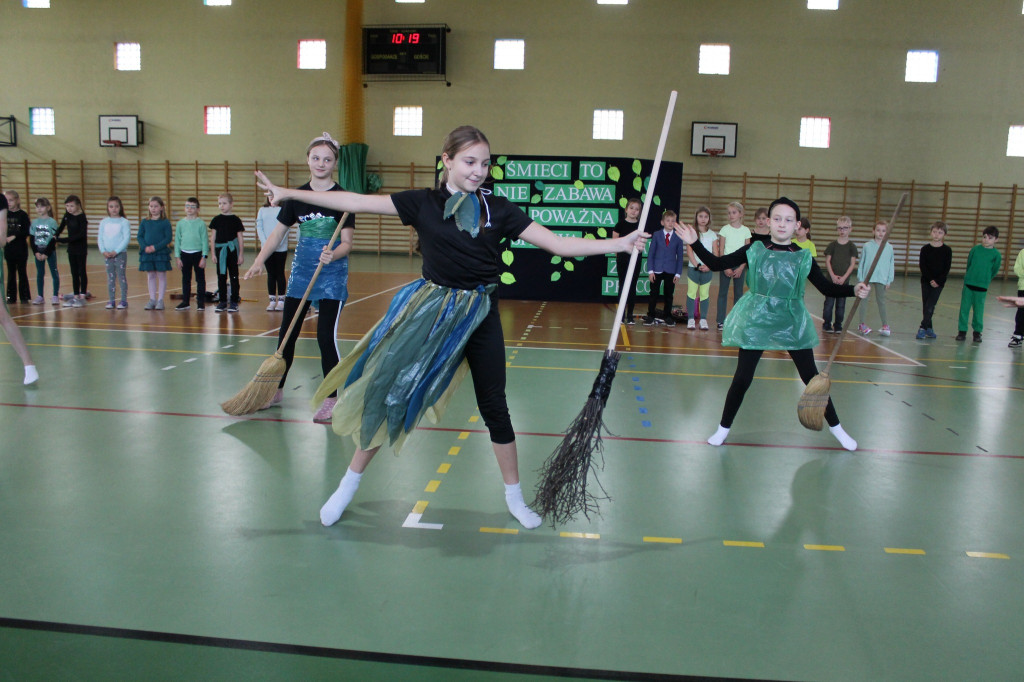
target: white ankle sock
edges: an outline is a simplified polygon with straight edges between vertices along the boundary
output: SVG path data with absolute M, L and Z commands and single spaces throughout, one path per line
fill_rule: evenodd
M 511 514 L 527 529 L 532 529 L 540 526 L 542 522 L 542 518 L 527 506 L 524 500 L 520 482 L 515 484 L 505 484 L 505 494 L 507 506 Z
M 25 370 L 24 385 L 29 385 L 34 384 L 38 380 L 39 376 L 36 367 L 33 365 L 26 365 Z
M 725 441 L 731 429 L 720 425 L 714 434 L 707 439 L 707 443 L 716 446 L 722 445 Z
M 352 499 L 360 484 L 362 475 L 349 469 L 341 480 L 338 488 L 327 501 L 320 510 L 320 518 L 323 526 L 330 526 L 337 522 Z
M 848 434 L 845 431 L 842 426 L 837 424 L 836 426 L 830 426 L 829 429 L 834 436 L 845 449 L 849 451 L 857 451 L 857 441 Z

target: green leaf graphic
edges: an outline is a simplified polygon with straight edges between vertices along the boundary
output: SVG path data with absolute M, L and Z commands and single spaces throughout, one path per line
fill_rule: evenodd
M 608 234 L 606 229 L 604 228 L 598 228 L 597 231 L 597 236 L 603 239 L 603 238 L 607 238 Z
M 498 166 L 492 166 L 490 170 L 490 175 L 499 181 L 504 179 L 504 172 L 502 168 Z
M 574 271 L 574 263 L 570 261 L 566 261 L 563 265 L 566 270 L 571 272 Z
M 607 169 L 607 177 L 614 182 L 618 182 L 621 176 L 618 167 L 612 166 Z
M 562 258 L 558 256 L 552 256 L 551 261 L 552 265 L 557 265 L 561 263 L 562 262 Z
M 634 190 L 639 191 L 641 190 L 642 186 L 642 180 L 638 175 L 635 179 L 634 177 L 633 186 Z
M 515 284 L 516 280 L 513 274 L 509 272 L 503 272 L 500 277 L 501 283 L 508 285 Z
M 555 282 L 559 281 L 561 277 L 561 273 L 557 271 L 551 274 L 551 282 Z
M 582 180 L 577 180 L 574 182 L 574 186 L 578 189 L 582 189 L 586 186 Z
M 510 250 L 506 250 L 501 253 L 501 259 L 506 266 L 510 266 L 514 260 L 514 253 Z
M 540 194 L 536 194 L 531 197 L 531 203 L 534 204 L 538 204 L 542 200 L 542 196 Z
M 507 156 L 502 155 L 504 156 L 499 156 L 495 162 L 499 165 L 505 165 L 507 161 Z
M 632 169 L 634 173 L 638 175 L 641 173 L 642 167 L 640 160 L 636 159 L 632 165 Z

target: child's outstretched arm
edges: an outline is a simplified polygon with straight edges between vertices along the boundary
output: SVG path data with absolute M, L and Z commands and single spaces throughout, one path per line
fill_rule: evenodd
M 327 192 L 283 188 L 272 184 L 261 171 L 255 171 L 258 186 L 262 188 L 272 205 L 277 205 L 286 200 L 298 200 L 309 204 L 351 213 L 366 213 L 382 215 L 399 215 L 389 195 L 364 195 L 347 191 Z
M 531 222 L 521 234 L 522 239 L 555 255 L 566 257 L 573 257 L 597 255 L 619 252 L 629 252 L 635 247 L 642 252 L 644 244 L 650 235 L 643 230 L 639 229 L 616 239 L 587 239 L 576 237 L 565 237 L 557 235 L 539 223 Z

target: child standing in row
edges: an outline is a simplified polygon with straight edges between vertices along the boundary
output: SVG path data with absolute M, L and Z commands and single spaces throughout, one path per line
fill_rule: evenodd
M 217 264 L 218 282 L 218 303 L 214 311 L 220 313 L 226 311 L 230 313 L 237 312 L 240 299 L 239 276 L 239 267 L 243 262 L 243 239 L 244 225 L 236 215 L 232 214 L 233 198 L 231 194 L 226 192 L 218 196 L 218 207 L 221 213 L 212 219 L 210 225 L 211 252 L 214 263 Z M 230 303 L 228 299 L 228 276 L 231 284 Z
M 696 317 L 699 317 L 700 330 L 708 330 L 707 314 L 708 314 L 712 273 L 709 267 L 697 256 L 692 247 L 687 247 L 689 262 L 687 292 L 687 312 L 688 318 L 687 329 L 696 329 Z M 699 240 L 706 250 L 716 256 L 720 256 L 720 239 L 710 228 L 712 217 L 709 207 L 699 206 L 695 215 L 695 226 Z
M 24 374 L 23 385 L 33 385 L 38 379 L 38 373 L 23 337 L 17 325 L 9 314 L 5 301 L 0 301 L 0 326 L 3 330 L 8 340 L 23 362 L 24 368 Z M 7 229 L 8 203 L 5 195 L 0 194 L 0 246 L 7 243 Z M 3 271 L 2 260 L 0 260 L 0 281 L 2 281 Z
M 802 217 L 796 230 L 793 242 L 799 247 L 810 251 L 813 258 L 817 258 L 817 251 L 814 242 L 810 240 L 811 223 L 806 217 Z
M 895 264 L 894 251 L 890 243 L 886 243 L 868 284 L 881 286 L 872 286 L 870 290 L 874 293 L 882 325 L 878 332 L 883 336 L 891 336 L 891 331 L 887 320 L 886 293 L 894 280 L 895 272 Z M 858 280 L 863 283 L 867 274 L 884 239 L 889 227 L 885 221 L 878 221 L 874 229 L 874 239 L 868 242 L 863 246 L 858 269 Z M 866 304 L 859 307 L 859 320 L 858 331 L 862 334 L 869 334 L 872 330 L 866 324 Z
M 826 247 L 825 256 L 826 268 L 829 279 L 835 284 L 846 284 L 858 264 L 858 251 L 856 245 L 850 241 L 850 235 L 852 228 L 852 220 L 847 216 L 841 216 L 837 221 L 837 239 L 833 241 Z M 823 312 L 823 333 L 840 333 L 843 328 L 845 314 L 846 298 L 838 298 L 825 296 Z
M 44 287 L 45 271 L 48 265 L 51 274 L 52 282 L 52 305 L 59 305 L 59 295 L 60 279 L 57 266 L 56 245 L 56 237 L 59 231 L 58 225 L 54 218 L 51 202 L 46 197 L 39 197 L 35 202 L 37 217 L 31 224 L 29 229 L 31 244 L 36 261 L 38 296 L 31 303 L 41 305 L 44 301 Z
M 677 222 L 677 213 L 666 209 L 661 218 L 662 231 L 653 235 L 649 242 L 650 246 L 647 261 L 648 275 L 651 285 L 647 316 L 644 321 L 645 326 L 664 324 L 672 328 L 676 323 L 672 311 L 672 303 L 676 284 L 680 278 L 685 262 L 686 247 L 682 240 L 674 233 Z M 663 286 L 662 298 L 664 306 L 663 318 L 657 316 L 657 306 L 659 286 Z
M 105 260 L 108 289 L 108 302 L 105 309 L 115 309 L 116 285 L 120 282 L 121 292 L 121 299 L 117 309 L 127 308 L 126 250 L 130 239 L 131 227 L 125 216 L 122 202 L 118 196 L 110 196 L 107 202 L 108 216 L 101 221 L 98 228 L 98 247 Z
M 65 201 L 65 212 L 58 230 L 58 235 L 66 231 L 66 237 L 57 237 L 58 242 L 67 244 L 67 253 L 72 279 L 73 295 L 63 303 L 64 307 L 83 307 L 88 295 L 86 262 L 88 250 L 88 222 L 80 198 L 76 195 L 69 195 Z
M 725 256 L 733 253 L 751 243 L 751 232 L 743 223 L 744 208 L 742 204 L 734 201 L 729 203 L 727 211 L 729 223 L 721 228 L 718 235 L 721 240 L 721 255 Z M 728 293 L 731 284 L 733 291 L 733 306 L 743 294 L 745 263 L 733 268 L 727 268 L 721 271 L 720 276 L 716 315 L 718 329 L 722 331 L 725 321 L 728 303 Z
M 206 298 L 205 266 L 209 248 L 206 223 L 198 217 L 200 203 L 196 197 L 189 197 L 185 203 L 186 217 L 178 221 L 175 232 L 174 245 L 174 253 L 182 278 L 182 300 L 174 310 L 182 311 L 190 309 L 192 277 L 194 271 L 197 291 L 197 311 L 204 311 Z
M 139 246 L 140 271 L 146 272 L 149 300 L 144 310 L 163 310 L 167 283 L 167 272 L 171 269 L 170 260 L 170 247 L 173 242 L 172 228 L 166 216 L 165 204 L 161 197 L 153 196 L 148 203 L 149 218 L 140 222 L 137 239 Z
M 9 303 L 17 302 L 28 303 L 31 298 L 27 269 L 28 255 L 28 242 L 30 222 L 28 215 L 20 206 L 20 196 L 17 191 L 9 190 L 4 193 L 8 203 L 7 223 L 8 227 L 6 243 L 3 245 L 4 257 L 9 269 L 7 287 L 7 299 Z
M 989 285 L 998 272 L 1001 265 L 1001 254 L 994 247 L 999 235 L 998 227 L 989 226 L 982 232 L 982 243 L 973 247 L 968 255 L 959 313 L 957 341 L 965 340 L 969 320 L 973 329 L 973 342 L 982 343 L 983 322 L 985 299 Z M 970 317 L 973 307 L 973 318 Z
M 287 286 L 287 279 L 285 275 L 290 226 L 284 233 L 273 252 L 268 256 L 264 263 L 267 274 L 268 300 L 267 311 L 284 311 Z M 270 235 L 277 225 L 281 206 L 271 206 L 268 199 L 263 207 L 259 209 L 256 220 L 256 229 L 261 245 L 265 246 Z
M 937 337 L 933 329 L 932 316 L 951 268 L 952 258 L 952 249 L 943 243 L 948 230 L 945 222 L 937 221 L 930 228 L 931 242 L 922 246 L 919 257 L 919 264 L 921 279 L 923 318 L 915 339 L 933 339 Z
M 751 243 L 758 242 L 768 244 L 771 239 L 769 214 L 767 208 L 761 207 L 755 210 L 755 225 L 751 232 Z
M 616 253 L 617 273 L 620 289 L 627 288 L 626 309 L 624 316 L 624 320 L 627 325 L 635 325 L 634 310 L 638 278 L 640 270 L 639 259 L 634 269 L 633 276 L 630 282 L 625 281 L 631 255 L 630 253 Z M 619 222 L 612 233 L 612 238 L 616 239 L 627 235 L 639 229 L 639 219 L 642 209 L 642 202 L 636 198 L 630 198 L 624 210 L 624 217 Z
M 1024 308 L 1018 307 L 1015 317 L 1015 328 L 1007 347 L 1012 348 L 1020 348 L 1024 339 Z M 1019 298 L 1024 297 L 1024 248 L 1017 255 L 1014 265 L 1014 273 L 1018 276 L 1017 297 Z M 1000 297 L 1000 299 L 1005 299 L 1005 297 Z

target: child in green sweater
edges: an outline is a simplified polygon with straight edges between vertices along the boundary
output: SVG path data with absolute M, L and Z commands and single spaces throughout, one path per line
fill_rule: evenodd
M 186 217 L 177 222 L 175 233 L 174 251 L 178 266 L 182 274 L 182 301 L 174 310 L 183 311 L 190 309 L 192 274 L 194 270 L 197 288 L 197 310 L 201 311 L 205 310 L 206 295 L 205 266 L 209 248 L 206 225 L 198 216 L 200 204 L 197 198 L 189 197 L 185 204 Z
M 973 247 L 968 256 L 959 314 L 957 341 L 965 340 L 972 307 L 974 312 L 972 321 L 973 342 L 982 343 L 983 319 L 985 299 L 989 285 L 1001 267 L 1001 254 L 994 247 L 999 235 L 998 227 L 989 226 L 982 232 L 982 243 Z

